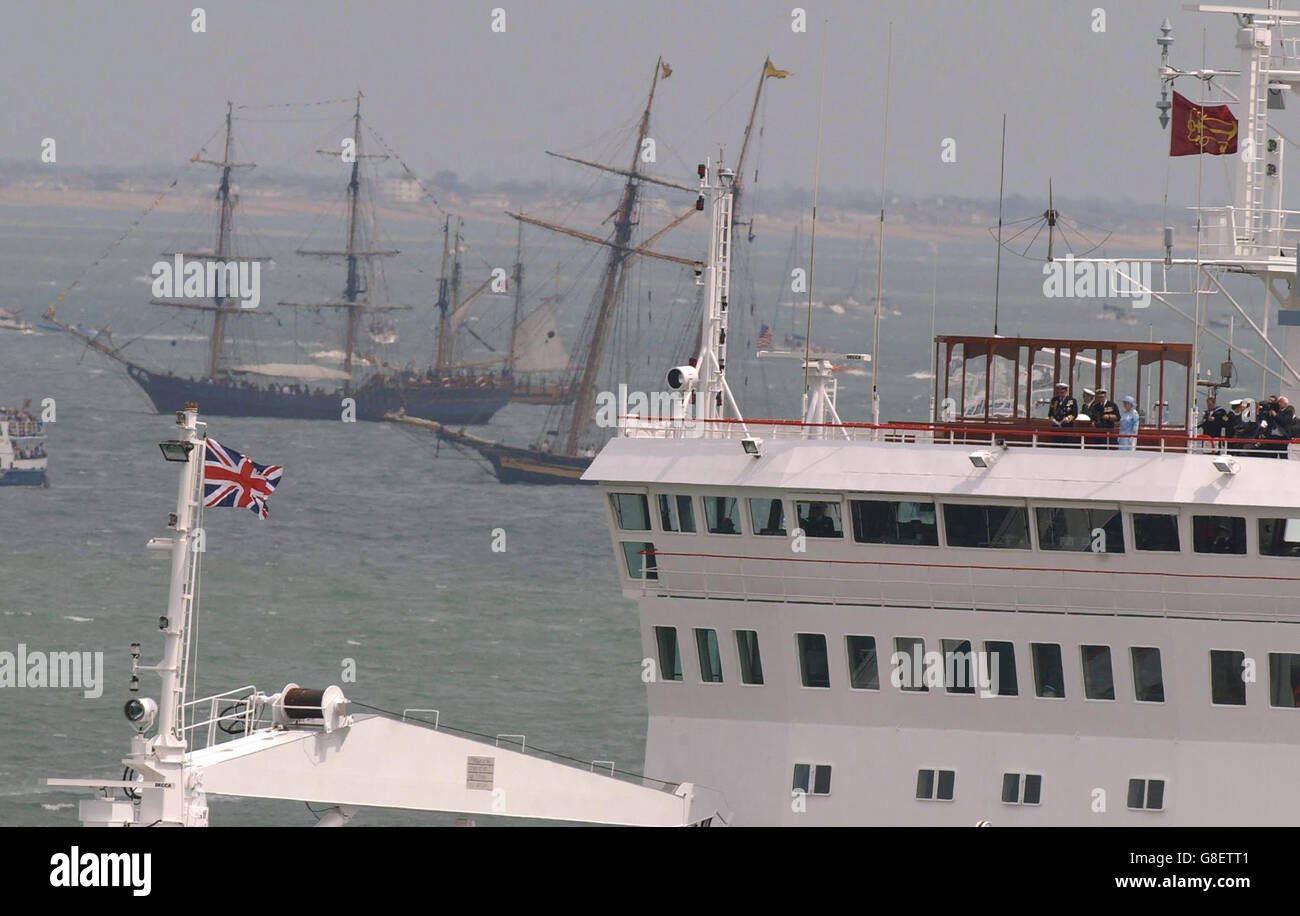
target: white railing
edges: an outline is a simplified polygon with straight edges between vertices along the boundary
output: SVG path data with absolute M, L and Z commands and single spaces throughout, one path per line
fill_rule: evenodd
M 231 739 L 248 734 L 259 725 L 256 699 L 260 694 L 255 686 L 250 685 L 186 702 L 182 707 L 182 721 L 186 721 L 182 731 L 191 751 L 213 746 L 219 739 L 219 732 Z M 223 723 L 240 723 L 237 731 L 218 728 Z M 197 715 L 208 716 L 196 721 L 187 721 Z
M 1295 257 L 1297 247 L 1300 243 L 1300 228 L 1288 228 L 1288 217 L 1300 216 L 1300 211 L 1280 209 L 1262 209 L 1256 211 L 1265 226 L 1257 238 L 1249 239 L 1251 228 L 1239 224 L 1236 207 L 1223 207 L 1203 207 L 1198 210 L 1202 217 L 1202 236 L 1199 253 L 1202 260 L 1230 260 L 1235 259 L 1264 260 L 1281 256 Z

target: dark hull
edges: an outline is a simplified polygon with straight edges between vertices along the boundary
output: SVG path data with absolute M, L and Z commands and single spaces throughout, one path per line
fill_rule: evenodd
M 12 469 L 0 473 L 0 486 L 48 486 L 47 474 L 45 469 L 32 470 L 26 469 Z
M 581 476 L 590 465 L 593 459 L 584 457 L 557 456 L 533 450 L 502 446 L 474 446 L 490 462 L 499 481 L 507 483 L 587 485 L 595 482 L 581 479 Z
M 342 394 L 317 395 L 308 392 L 286 393 L 282 390 L 238 386 L 153 373 L 138 366 L 128 365 L 128 374 L 141 387 L 161 414 L 181 410 L 186 402 L 197 402 L 204 415 L 339 420 L 343 417 Z M 486 424 L 509 400 L 510 390 L 501 388 L 389 388 L 365 389 L 349 394 L 356 402 L 355 419 L 378 422 L 386 412 L 404 410 L 410 415 L 447 423 L 470 425 Z

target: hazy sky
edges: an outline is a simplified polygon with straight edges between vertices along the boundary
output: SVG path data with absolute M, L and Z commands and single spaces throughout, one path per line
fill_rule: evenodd
M 218 127 L 226 99 L 252 105 L 335 98 L 365 88 L 368 119 L 423 177 L 445 168 L 469 176 L 546 180 L 566 168 L 542 155 L 545 148 L 586 155 L 604 150 L 615 129 L 629 125 L 643 104 L 655 59 L 661 54 L 674 71 L 657 96 L 653 135 L 660 141 L 658 172 L 680 176 L 721 143 L 737 150 L 760 64 L 767 53 L 793 77 L 767 83 L 766 134 L 757 154 L 764 184 L 812 186 L 821 48 L 826 34 L 822 183 L 824 188 L 878 189 L 888 23 L 895 25 L 887 185 L 903 193 L 997 197 L 1000 114 L 1008 113 L 1007 191 L 1042 196 L 1051 175 L 1058 193 L 1072 197 L 1103 195 L 1159 202 L 1171 173 L 1175 200 L 1195 198 L 1195 159 L 1167 160 L 1168 138 L 1156 122 L 1158 24 L 1167 15 L 1175 26 L 1174 62 L 1199 66 L 1203 27 L 1211 66 L 1236 67 L 1230 18 L 1186 12 L 1177 0 L 889 0 L 806 4 L 808 32 L 792 32 L 792 2 L 505 0 L 451 3 L 426 0 L 105 2 L 7 0 L 0 60 L 6 95 L 0 158 L 38 160 L 41 138 L 55 137 L 60 165 L 179 165 Z M 282 167 L 302 152 L 302 131 L 254 131 L 258 162 Z M 285 112 L 291 117 L 325 117 L 299 126 L 320 133 L 347 114 L 339 108 Z M 1226 188 L 1223 163 L 1206 159 L 1205 188 L 1210 197 Z M 1295 131 L 1300 100 L 1293 99 L 1278 125 Z M 191 8 L 202 2 L 207 32 L 191 31 Z M 956 140 L 956 163 L 942 163 L 943 139 Z M 507 14 L 504 34 L 490 29 L 496 6 Z M 1105 32 L 1092 30 L 1097 7 L 1106 10 Z

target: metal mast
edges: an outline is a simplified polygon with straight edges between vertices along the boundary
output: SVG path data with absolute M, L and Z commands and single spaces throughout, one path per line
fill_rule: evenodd
M 437 346 L 435 358 L 435 366 L 437 370 L 442 371 L 444 364 L 444 348 L 449 309 L 447 266 L 449 247 L 450 223 L 450 215 L 446 215 L 444 223 L 444 232 L 442 256 L 438 286 L 437 308 L 439 313 L 437 331 Z
M 512 281 L 515 285 L 514 296 L 514 303 L 509 351 L 509 355 L 505 368 L 506 374 L 513 376 L 515 364 L 517 335 L 522 304 L 524 267 L 522 260 L 522 249 L 523 221 L 518 221 L 517 229 L 516 261 L 514 267 L 514 275 Z
M 230 196 L 230 177 L 231 169 L 233 104 L 228 102 L 226 121 L 226 131 L 221 176 L 218 192 L 220 207 L 215 254 L 216 260 L 224 260 L 228 253 L 233 213 L 233 208 Z M 213 323 L 211 339 L 208 378 L 215 379 L 218 368 L 221 344 L 224 331 L 224 311 L 213 311 Z M 223 305 L 224 299 L 215 296 L 212 303 L 219 308 Z

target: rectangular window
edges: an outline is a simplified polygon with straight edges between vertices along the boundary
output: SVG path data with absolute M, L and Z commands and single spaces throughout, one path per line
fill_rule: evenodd
M 718 641 L 716 630 L 705 628 L 695 628 L 695 634 L 699 659 L 701 679 L 705 683 L 722 683 L 723 679 Z
M 1270 705 L 1274 707 L 1293 708 L 1300 706 L 1300 655 L 1288 653 L 1269 653 Z
M 804 763 L 796 763 L 794 767 L 793 790 L 800 791 L 809 794 L 825 796 L 831 793 L 832 765 L 821 764 L 815 765 Z
M 1244 671 L 1245 652 L 1229 650 L 1210 650 L 1210 661 L 1212 704 L 1246 706 L 1246 685 Z
M 879 690 L 879 679 L 875 637 L 850 635 L 846 637 L 851 688 L 858 689 Z
M 924 680 L 924 642 L 922 638 L 904 637 L 895 637 L 895 654 L 890 662 L 899 668 L 900 690 L 914 692 L 927 692 L 928 688 Z
M 794 769 L 792 790 L 806 793 L 810 790 L 811 772 L 812 768 L 811 764 L 801 763 L 795 763 Z
M 954 796 L 955 771 L 922 769 L 918 771 L 916 798 L 924 800 L 952 800 Z
M 646 542 L 621 542 L 625 558 L 628 574 L 631 578 L 640 579 L 644 570 L 644 578 L 648 580 L 657 580 L 657 558 L 654 552 L 654 544 Z
M 1136 701 L 1143 702 L 1163 703 L 1165 700 L 1160 653 L 1159 648 L 1141 647 L 1131 647 L 1131 655 Z
M 1124 553 L 1124 542 L 1121 512 L 1116 508 L 1064 508 L 1038 507 L 1036 511 L 1039 545 L 1042 550 L 1111 553 Z
M 741 534 L 741 527 L 738 501 L 735 497 L 715 496 L 705 496 L 704 500 L 706 523 L 706 527 L 709 533 L 716 534 Z
M 1134 532 L 1135 549 L 1141 551 L 1155 551 L 1176 552 L 1180 551 L 1178 516 L 1171 514 L 1156 514 L 1134 513 L 1132 517 Z
M 796 501 L 795 505 L 799 526 L 808 538 L 842 538 L 843 534 L 840 503 L 827 501 Z
M 826 638 L 824 634 L 799 633 L 797 637 L 802 684 L 806 687 L 830 688 Z
M 817 795 L 829 795 L 831 790 L 831 783 L 832 767 L 829 765 L 815 765 L 813 773 L 813 783 L 812 794 Z
M 852 500 L 850 506 L 855 540 L 860 543 L 887 544 L 900 544 L 922 546 L 938 546 L 935 502 L 908 502 L 865 500 Z
M 695 524 L 692 497 L 685 495 L 659 494 L 657 498 L 661 521 L 662 531 L 670 532 L 695 533 L 696 529 Z
M 610 493 L 610 501 L 615 513 L 618 527 L 623 530 L 650 530 L 648 502 L 647 497 L 643 494 L 621 493 Z
M 975 683 L 972 664 L 973 654 L 971 642 L 967 640 L 944 639 L 941 643 L 944 657 L 945 687 L 948 693 L 970 695 L 975 693 Z
M 956 504 L 944 504 L 943 509 L 945 532 L 948 545 L 952 547 L 967 547 L 1013 549 L 1030 549 L 1028 529 L 1028 513 L 1024 507 L 1006 506 L 976 506 Z
M 1061 648 L 1059 644 L 1049 644 L 1031 643 L 1031 653 L 1035 682 L 1035 692 L 1037 697 L 1048 698 L 1065 698 L 1065 689 Z
M 1246 523 L 1243 517 L 1210 516 L 1193 516 L 1193 543 L 1194 551 L 1200 553 L 1229 554 L 1246 554 Z
M 1127 805 L 1129 809 L 1141 810 L 1162 810 L 1165 781 L 1158 779 L 1129 779 Z
M 737 630 L 736 635 L 742 684 L 760 685 L 764 684 L 757 632 L 752 630 Z
M 1080 647 L 1081 652 L 1085 697 L 1089 699 L 1102 700 L 1115 700 L 1115 695 L 1110 650 L 1109 646 L 1091 646 L 1085 645 Z
M 986 641 L 984 645 L 987 662 L 987 674 L 990 679 L 989 687 L 991 692 L 998 696 L 1018 696 L 1018 684 L 1015 660 L 1014 645 L 1008 641 Z
M 784 536 L 786 532 L 784 521 L 782 500 L 778 498 L 752 498 L 748 500 L 750 506 L 752 529 L 756 535 L 773 536 Z
M 1002 788 L 1002 803 L 1011 804 L 1038 805 L 1041 799 L 1041 775 L 1031 774 L 1006 773 L 1003 777 Z
M 668 681 L 682 681 L 682 668 L 677 636 L 677 631 L 675 627 L 655 626 L 654 631 L 658 652 L 660 673 L 661 679 Z
M 1300 555 L 1300 519 L 1277 519 L 1258 519 L 1259 551 L 1261 555 L 1295 557 Z

